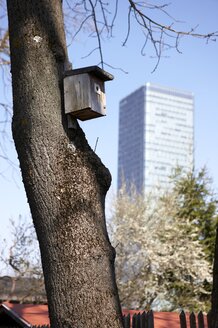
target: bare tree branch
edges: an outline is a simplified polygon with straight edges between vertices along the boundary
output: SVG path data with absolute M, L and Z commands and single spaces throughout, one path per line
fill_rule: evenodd
M 202 39 L 206 39 L 206 41 L 215 41 L 218 35 L 218 31 L 204 34 L 194 32 L 197 30 L 198 26 L 186 31 L 174 28 L 174 25 L 182 22 L 170 15 L 169 10 L 170 3 L 167 3 L 158 5 L 143 1 L 139 2 L 132 0 L 128 0 L 129 7 L 127 15 L 127 30 L 126 35 L 122 44 L 124 46 L 126 45 L 129 39 L 134 21 L 132 19 L 133 17 L 145 38 L 141 50 L 141 54 L 145 56 L 145 49 L 149 42 L 153 45 L 154 52 L 155 56 L 150 56 L 152 59 L 156 57 L 157 61 L 153 70 L 155 71 L 165 51 L 171 49 L 176 49 L 177 52 L 181 53 L 179 46 L 179 42 L 182 36 L 189 36 Z M 75 12 L 76 10 L 84 15 L 82 20 L 74 36 L 77 36 L 85 26 L 86 24 L 90 24 L 92 32 L 91 35 L 97 38 L 97 43 L 98 45 L 94 50 L 98 49 L 100 58 L 100 63 L 101 65 L 105 64 L 103 55 L 102 42 L 106 30 L 107 33 L 107 37 L 112 37 L 118 10 L 119 0 L 115 0 L 115 5 L 110 3 L 103 2 L 102 0 L 82 0 L 70 9 Z M 160 12 L 172 21 L 168 25 L 154 19 L 146 12 L 151 12 L 153 11 Z M 82 58 L 84 58 L 94 53 L 91 50 L 88 55 Z
M 95 5 L 92 0 L 89 0 L 90 6 L 91 4 L 92 12 L 92 16 L 95 28 L 96 36 L 97 34 L 98 46 L 101 61 L 100 62 L 100 63 L 103 69 L 103 54 L 101 42 L 100 32 L 97 24 L 95 8 L 97 3 L 97 1 L 95 1 Z M 102 1 L 99 0 L 101 8 L 103 11 L 103 16 L 105 21 L 104 23 L 108 28 L 106 19 L 105 17 L 105 13 L 104 9 L 102 5 Z
M 135 1 L 129 0 L 131 10 L 140 17 L 143 23 L 142 25 L 147 29 L 147 25 L 146 22 L 149 22 L 161 30 L 165 31 L 169 31 L 177 35 L 185 35 L 199 38 L 204 39 L 212 39 L 214 42 L 218 35 L 218 31 L 206 34 L 194 33 L 194 29 L 192 29 L 189 31 L 180 31 L 172 28 L 172 25 L 168 26 L 155 21 L 148 16 L 143 13 L 139 8 L 139 7 Z M 155 9 L 159 9 L 160 11 L 160 7 L 158 6 L 154 6 Z M 169 16 L 168 12 L 167 15 Z

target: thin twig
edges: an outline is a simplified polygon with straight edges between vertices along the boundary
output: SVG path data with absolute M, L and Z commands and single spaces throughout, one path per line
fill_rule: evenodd
M 95 7 L 92 1 L 93 0 L 89 0 L 90 6 L 91 4 L 92 12 L 93 20 L 94 24 L 97 37 L 98 43 L 98 44 L 99 51 L 101 62 L 102 69 L 104 67 L 103 62 L 103 54 L 102 49 L 101 40 L 98 27 L 96 18 Z

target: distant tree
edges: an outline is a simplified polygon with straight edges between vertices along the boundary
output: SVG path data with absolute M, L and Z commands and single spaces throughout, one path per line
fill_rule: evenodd
M 135 308 L 155 307 L 159 310 L 174 310 L 180 308 L 209 309 L 210 295 L 209 290 L 212 280 L 210 264 L 206 261 L 202 245 L 198 239 L 198 230 L 187 217 L 178 217 L 177 193 L 174 191 L 159 199 L 151 194 L 144 197 L 137 194 L 133 189 L 129 195 L 124 188 L 120 192 L 115 204 L 111 223 L 112 227 L 112 240 L 117 252 L 116 267 L 117 282 L 120 294 L 121 302 L 124 307 Z
M 4 281 L 7 277 L 7 287 L 4 293 L 7 297 L 8 301 L 19 289 L 19 294 L 17 299 L 21 302 L 27 299 L 34 299 L 35 302 L 39 291 L 44 289 L 44 282 L 42 269 L 39 248 L 38 243 L 33 225 L 29 223 L 20 216 L 18 220 L 15 221 L 11 219 L 10 233 L 11 239 L 1 241 L 0 266 L 1 264 L 1 280 Z M 20 292 L 20 285 L 22 285 L 22 289 Z M 43 300 L 45 300 L 45 291 Z
M 42 277 L 42 272 L 40 256 L 38 243 L 35 231 L 33 225 L 21 217 L 23 216 L 19 216 L 18 220 L 10 219 L 10 233 L 11 239 L 9 240 L 4 239 L 2 242 L 1 253 L 1 257 L 2 269 L 10 274 L 14 276 L 18 275 L 27 277 L 31 276 Z
M 213 263 L 215 243 L 216 233 L 216 229 L 218 221 L 218 202 L 212 188 L 212 181 L 207 172 L 206 168 L 203 168 L 197 172 L 192 171 L 187 173 L 184 173 L 181 168 L 177 168 L 172 176 L 173 190 L 176 195 L 177 195 L 176 200 L 177 215 L 178 219 L 185 219 L 189 221 L 192 226 L 196 227 L 198 232 L 196 237 L 200 242 L 202 244 L 206 259 L 212 264 Z

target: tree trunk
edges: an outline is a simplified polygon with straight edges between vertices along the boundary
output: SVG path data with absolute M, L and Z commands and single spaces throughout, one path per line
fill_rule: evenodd
M 109 327 L 123 327 L 122 319 L 114 273 L 114 261 L 115 253 L 108 239 L 105 222 L 105 210 L 104 205 L 106 193 L 110 185 L 111 179 L 109 172 L 88 145 L 84 135 L 77 123 L 75 129 L 68 129 L 63 107 L 63 78 L 64 68 L 67 61 L 67 54 L 62 15 L 62 0 L 7 0 L 8 10 L 11 57 L 14 113 L 12 125 L 13 135 L 19 159 L 24 184 L 34 223 L 39 241 L 51 322 L 51 326 L 56 328 Z
M 218 328 L 218 228 L 216 232 L 215 252 L 214 256 L 213 275 L 213 284 L 211 306 L 212 304 L 211 311 L 211 327 L 208 328 Z

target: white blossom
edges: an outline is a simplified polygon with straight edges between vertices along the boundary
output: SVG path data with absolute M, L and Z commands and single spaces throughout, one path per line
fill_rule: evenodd
M 151 194 L 145 197 L 137 195 L 135 191 L 132 191 L 130 197 L 124 190 L 119 196 L 115 204 L 111 223 L 112 229 L 111 237 L 116 250 L 116 276 L 122 305 L 129 308 L 143 308 L 149 306 L 160 309 L 160 303 L 163 311 L 167 303 L 167 310 L 180 308 L 183 295 L 180 295 L 182 286 L 190 288 L 192 297 L 191 302 L 196 302 L 200 305 L 199 294 L 208 292 L 204 289 L 204 282 L 211 283 L 211 269 L 208 263 L 204 258 L 202 247 L 198 240 L 192 241 L 196 233 L 188 220 L 179 221 L 176 217 L 176 207 L 175 196 L 172 192 L 164 201 L 153 197 Z

